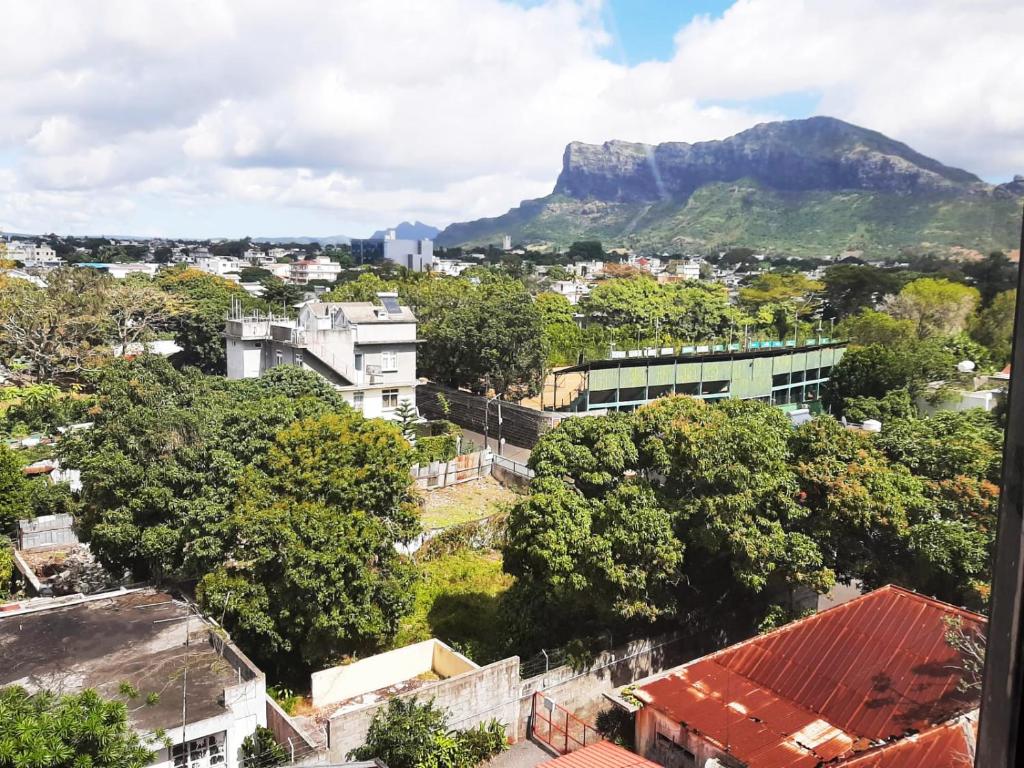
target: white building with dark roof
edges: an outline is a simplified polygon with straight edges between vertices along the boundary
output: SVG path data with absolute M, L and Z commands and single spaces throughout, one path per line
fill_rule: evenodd
M 260 726 L 267 726 L 266 676 L 212 624 L 196 613 L 195 607 L 162 592 L 148 588 L 51 601 L 39 607 L 33 604 L 0 613 L 0 641 L 4 662 L 0 670 L 0 686 L 18 685 L 32 692 L 47 690 L 68 695 L 92 688 L 108 699 L 125 699 L 125 689 L 135 692 L 128 702 L 128 719 L 135 730 L 150 741 L 158 768 L 239 768 L 242 741 Z M 172 746 L 166 748 L 155 735 L 164 733 Z
M 225 329 L 228 379 L 255 378 L 277 365 L 297 365 L 317 373 L 341 391 L 348 402 L 368 417 L 392 418 L 401 400 L 415 403 L 416 371 L 416 319 L 409 307 L 400 305 L 395 293 L 380 293 L 377 302 L 310 302 L 302 306 L 296 319 L 257 314 L 245 315 L 236 307 L 229 316 Z

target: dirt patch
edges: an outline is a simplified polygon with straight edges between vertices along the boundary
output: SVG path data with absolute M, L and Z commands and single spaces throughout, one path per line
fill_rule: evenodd
M 425 529 L 442 528 L 488 517 L 502 511 L 520 498 L 518 493 L 503 487 L 491 478 L 482 479 L 440 489 L 422 492 L 421 521 Z

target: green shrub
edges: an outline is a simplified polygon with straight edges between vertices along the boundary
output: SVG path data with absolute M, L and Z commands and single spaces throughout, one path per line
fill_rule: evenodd
M 505 727 L 494 720 L 467 730 L 448 730 L 446 711 L 435 706 L 433 702 L 418 703 L 416 699 L 396 699 L 389 700 L 388 706 L 376 713 L 370 726 L 365 745 L 349 753 L 349 758 L 364 760 L 377 758 L 392 768 L 473 768 L 503 750 L 506 746 Z
M 288 756 L 285 748 L 277 742 L 271 730 L 258 725 L 255 732 L 244 739 L 241 746 L 242 756 L 242 768 L 273 768 L 287 762 Z
M 456 435 L 439 435 L 437 436 L 421 437 L 417 439 L 414 456 L 417 464 L 427 464 L 434 461 L 441 461 L 446 462 L 452 460 L 458 453 L 458 439 Z
M 0 547 L 0 600 L 8 599 L 10 593 L 10 589 L 12 581 L 14 569 L 13 548 L 3 543 Z

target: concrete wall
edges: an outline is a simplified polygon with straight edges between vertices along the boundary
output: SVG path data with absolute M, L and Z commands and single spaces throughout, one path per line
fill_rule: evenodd
M 425 383 L 417 387 L 417 402 L 421 415 L 430 419 L 447 419 L 462 427 L 481 433 L 485 432 L 485 425 L 489 425 L 489 436 L 495 439 L 499 437 L 498 406 L 497 401 L 487 404 L 488 398 L 460 390 L 456 390 L 431 383 Z M 556 415 L 547 414 L 511 403 L 502 402 L 500 434 L 510 444 L 531 449 L 542 434 L 568 414 Z M 447 415 L 440 405 L 437 397 L 440 392 L 450 403 L 450 411 Z
M 360 660 L 351 664 L 338 666 L 311 674 L 311 692 L 314 707 L 322 707 L 412 679 L 426 672 L 433 672 L 443 677 L 451 677 L 480 667 L 434 638 Z
M 321 746 L 309 738 L 271 697 L 266 696 L 266 712 L 267 728 L 273 732 L 275 740 L 287 750 L 290 758 L 297 760 L 308 759 L 310 755 L 315 754 Z
M 402 695 L 399 698 L 416 698 L 422 701 L 434 700 L 435 705 L 449 712 L 449 725 L 453 728 L 466 728 L 494 719 L 507 724 L 510 735 L 518 715 L 520 682 L 518 657 L 513 657 L 467 672 Z M 382 701 L 356 709 L 337 713 L 328 720 L 329 746 L 329 758 L 331 762 L 342 762 L 350 751 L 362 745 L 373 717 L 388 702 Z
M 666 635 L 632 641 L 615 649 L 598 654 L 589 669 L 578 671 L 569 666 L 556 667 L 545 673 L 522 681 L 520 692 L 520 705 L 516 738 L 521 739 L 527 736 L 533 694 L 539 691 L 583 720 L 593 723 L 598 713 L 611 706 L 604 694 L 648 676 L 664 671 L 697 657 L 704 651 L 700 641 L 682 633 L 671 633 Z

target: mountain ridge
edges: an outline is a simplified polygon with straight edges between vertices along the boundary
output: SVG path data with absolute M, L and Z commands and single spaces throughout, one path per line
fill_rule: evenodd
M 571 142 L 565 147 L 561 171 L 550 196 L 525 201 L 501 216 L 449 225 L 436 239 L 441 246 L 499 241 L 503 233 L 520 242 L 536 239 L 562 245 L 579 238 L 599 237 L 615 245 L 670 247 L 683 244 L 699 246 L 744 245 L 802 251 L 862 249 L 876 251 L 913 246 L 1016 247 L 1008 222 L 1017 215 L 1015 200 L 1024 192 L 1024 181 L 992 186 L 966 170 L 948 166 L 878 132 L 828 117 L 760 124 L 722 140 L 692 143 L 670 142 L 655 145 L 618 141 L 590 144 Z M 823 238 L 804 222 L 792 227 L 794 219 L 818 212 Z M 801 248 L 791 234 L 811 229 L 813 245 Z M 741 190 L 744 203 L 738 206 L 721 193 L 730 189 Z M 758 211 L 747 228 L 731 217 L 744 216 L 745 208 Z M 889 209 L 907 212 L 904 222 L 893 218 Z M 844 199 L 853 207 L 852 215 L 840 205 Z

